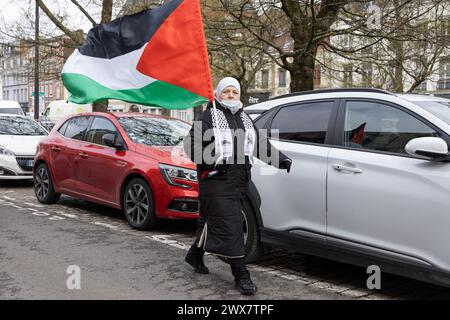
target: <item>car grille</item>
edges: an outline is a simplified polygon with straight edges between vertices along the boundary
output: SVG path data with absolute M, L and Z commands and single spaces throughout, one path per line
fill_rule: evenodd
M 19 166 L 22 170 L 26 172 L 30 172 L 33 170 L 34 158 L 35 157 L 16 157 L 16 160 Z

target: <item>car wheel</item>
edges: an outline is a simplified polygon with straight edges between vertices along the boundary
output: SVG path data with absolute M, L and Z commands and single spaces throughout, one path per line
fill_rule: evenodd
M 149 230 L 157 226 L 158 221 L 155 213 L 152 193 L 150 188 L 144 180 L 140 178 L 135 178 L 127 184 L 123 197 L 123 210 L 126 218 L 131 227 L 140 230 Z
M 35 170 L 33 179 L 34 181 L 34 189 L 37 200 L 41 203 L 46 204 L 51 204 L 56 203 L 59 199 L 61 195 L 60 193 L 56 193 L 54 187 L 50 171 L 48 167 L 45 163 L 41 163 Z
M 259 227 L 257 222 L 255 213 L 254 213 L 252 208 L 248 201 L 244 199 L 242 209 L 242 221 L 244 232 L 245 250 L 245 254 L 246 254 L 244 259 L 246 263 L 250 263 L 256 261 L 260 258 L 263 253 L 263 247 L 260 241 Z
M 244 248 L 245 252 L 244 263 L 251 263 L 256 261 L 262 256 L 263 252 L 263 247 L 260 241 L 259 229 L 256 217 L 251 206 L 246 198 L 242 205 L 242 225 L 244 233 Z M 228 262 L 228 258 L 218 255 L 218 258 L 224 262 Z

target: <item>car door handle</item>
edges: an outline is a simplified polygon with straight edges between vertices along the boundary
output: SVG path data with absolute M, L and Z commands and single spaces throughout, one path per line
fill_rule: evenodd
M 364 172 L 360 169 L 352 167 L 340 165 L 341 164 L 333 164 L 333 168 L 338 171 L 346 171 L 354 173 L 362 173 Z
M 88 154 L 87 154 L 83 152 L 82 152 L 78 154 L 81 158 L 88 158 Z
M 123 167 L 127 165 L 127 162 L 122 161 L 118 160 L 116 163 L 118 166 Z
M 61 151 L 61 148 L 56 146 L 52 146 L 51 149 L 53 151 L 57 152 Z

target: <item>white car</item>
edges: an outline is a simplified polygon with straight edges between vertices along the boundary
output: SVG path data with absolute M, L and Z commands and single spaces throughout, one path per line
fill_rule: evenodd
M 8 114 L 25 115 L 23 111 L 18 102 L 14 101 L 6 100 L 0 100 L 0 114 Z
M 36 148 L 40 139 L 48 135 L 47 131 L 35 121 L 29 117 L 16 115 L 0 114 L 0 180 L 12 180 L 33 179 L 33 173 L 32 173 Z
M 450 285 L 450 157 L 447 149 L 450 144 L 450 100 L 434 97 L 414 95 L 399 95 L 376 89 L 333 89 L 294 94 L 280 97 L 245 108 L 252 113 L 260 113 L 255 124 L 262 129 L 279 129 L 279 140 L 272 139 L 272 143 L 293 160 L 291 173 L 274 169 L 256 159 L 251 177 L 260 194 L 251 200 L 254 218 L 245 214 L 246 221 L 254 221 L 245 225 L 247 238 L 247 256 L 255 259 L 264 245 L 285 247 L 289 249 L 366 267 L 373 264 L 380 266 L 381 270 L 435 283 Z

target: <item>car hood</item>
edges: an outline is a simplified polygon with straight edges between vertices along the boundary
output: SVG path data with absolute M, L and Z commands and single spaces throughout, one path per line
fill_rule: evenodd
M 148 156 L 157 160 L 158 162 L 171 165 L 179 166 L 192 169 L 196 169 L 196 166 L 185 153 L 182 146 L 175 146 L 171 147 L 167 146 L 156 146 L 136 145 L 136 152 L 145 156 Z
M 0 145 L 12 151 L 17 155 L 22 156 L 20 155 L 28 156 L 35 155 L 36 151 L 36 147 L 41 139 L 47 136 L 26 136 L 4 135 L 0 135 Z

